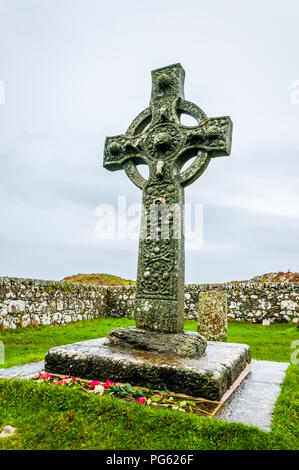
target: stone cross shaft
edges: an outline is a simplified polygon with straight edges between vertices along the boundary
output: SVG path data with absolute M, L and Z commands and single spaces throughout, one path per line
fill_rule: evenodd
M 185 72 L 180 64 L 175 64 L 152 71 L 152 91 L 150 105 L 135 118 L 125 134 L 106 138 L 104 153 L 104 167 L 111 171 L 123 169 L 134 184 L 143 191 L 143 211 L 141 223 L 135 305 L 134 311 L 137 328 L 152 330 L 168 333 L 178 333 L 183 331 L 184 309 L 184 187 L 194 182 L 205 171 L 212 157 L 229 156 L 231 147 L 232 122 L 228 116 L 208 118 L 198 106 L 184 99 L 184 82 Z M 197 121 L 197 125 L 190 127 L 181 124 L 180 119 L 182 114 L 190 115 Z M 149 176 L 146 180 L 136 168 L 142 163 L 149 166 Z M 195 156 L 194 160 L 186 170 L 181 171 L 184 164 Z M 156 207 L 157 216 L 154 225 L 149 214 L 153 212 Z M 167 208 L 167 217 L 162 219 L 162 208 Z M 167 236 L 163 236 L 163 229 L 167 225 Z

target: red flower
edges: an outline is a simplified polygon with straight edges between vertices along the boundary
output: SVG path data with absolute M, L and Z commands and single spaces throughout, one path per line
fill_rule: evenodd
M 139 397 L 138 400 L 138 404 L 142 404 L 146 403 L 146 398 L 144 397 Z
M 100 382 L 96 380 L 95 380 L 91 382 L 90 385 L 90 389 L 92 390 L 94 389 L 96 385 L 100 385 Z
M 104 382 L 103 387 L 107 389 L 111 387 L 111 386 L 115 386 L 116 384 L 109 379 L 107 379 L 105 383 Z

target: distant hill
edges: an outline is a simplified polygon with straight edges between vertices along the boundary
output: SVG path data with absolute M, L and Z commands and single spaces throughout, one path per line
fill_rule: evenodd
M 92 274 L 79 274 L 65 277 L 62 281 L 73 283 L 89 284 L 104 285 L 134 285 L 136 281 L 128 280 L 124 279 L 118 276 L 107 274 L 100 273 L 98 274 L 94 273 Z
M 128 280 L 121 277 L 109 274 L 97 273 L 99 274 L 94 273 L 92 274 L 79 274 L 65 277 L 62 281 L 73 283 L 91 284 L 100 285 L 135 285 L 137 281 Z M 249 280 L 237 281 L 231 281 L 234 283 L 257 282 L 299 282 L 299 273 L 293 273 L 289 271 L 288 272 L 266 273 L 261 275 L 255 276 Z
M 266 273 L 261 275 L 255 276 L 248 281 L 231 281 L 236 283 L 243 282 L 299 282 L 299 273 L 288 271 L 288 272 Z

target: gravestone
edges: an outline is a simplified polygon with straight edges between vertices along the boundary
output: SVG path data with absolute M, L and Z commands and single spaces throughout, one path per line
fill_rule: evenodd
M 208 340 L 213 341 L 226 341 L 227 337 L 227 294 L 214 290 L 207 292 L 200 292 L 198 299 L 198 322 L 197 331 Z
M 209 342 L 197 332 L 187 332 L 183 331 L 184 306 L 184 188 L 195 181 L 205 170 L 212 158 L 230 155 L 232 123 L 228 116 L 208 118 L 198 106 L 184 99 L 184 71 L 180 63 L 152 71 L 152 91 L 150 105 L 136 117 L 125 134 L 106 138 L 104 153 L 104 168 L 113 171 L 123 169 L 134 184 L 142 190 L 143 209 L 141 224 L 135 306 L 134 311 L 136 327 L 114 329 L 104 338 L 49 349 L 45 359 L 45 369 L 50 372 L 76 376 L 89 379 L 104 379 L 111 378 L 115 381 L 160 388 L 166 386 L 171 390 L 218 401 L 250 362 L 250 349 L 247 345 Z M 180 117 L 185 113 L 195 118 L 197 125 L 190 127 L 181 124 Z M 146 180 L 138 170 L 137 165 L 146 164 L 149 168 L 149 176 Z M 182 171 L 182 167 L 191 158 L 195 159 L 186 170 Z

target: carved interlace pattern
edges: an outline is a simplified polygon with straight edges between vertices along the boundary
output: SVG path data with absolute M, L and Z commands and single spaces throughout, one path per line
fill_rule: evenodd
M 143 192 L 143 204 L 145 211 L 142 219 L 136 294 L 136 298 L 156 298 L 176 300 L 183 290 L 184 276 L 178 271 L 184 269 L 183 214 L 183 188 L 194 181 L 203 173 L 212 157 L 230 154 L 232 124 L 229 117 L 208 118 L 202 110 L 193 103 L 184 100 L 184 72 L 180 64 L 152 71 L 152 93 L 150 106 L 139 114 L 129 127 L 125 134 L 114 137 L 107 137 L 104 154 L 104 167 L 111 170 L 125 169 L 127 175 Z M 181 112 L 195 117 L 198 125 L 191 127 L 183 126 L 180 122 Z M 148 180 L 142 177 L 137 168 L 138 164 L 146 164 L 150 167 Z M 164 236 L 164 216 L 163 209 L 166 205 L 168 209 L 167 220 L 169 231 L 168 240 Z M 149 215 L 152 210 L 157 210 L 157 223 L 150 227 Z M 181 168 L 191 157 L 196 157 L 188 169 L 182 172 Z M 178 241 L 177 236 L 182 237 Z

